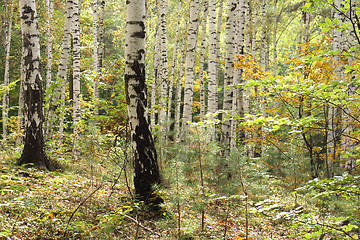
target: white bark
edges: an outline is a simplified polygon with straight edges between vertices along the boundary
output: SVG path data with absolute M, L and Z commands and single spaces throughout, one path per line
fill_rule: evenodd
M 204 3 L 204 8 L 202 22 L 201 46 L 200 49 L 199 70 L 199 74 L 200 92 L 200 121 L 202 122 L 204 121 L 205 113 L 205 94 L 204 73 L 204 63 L 206 47 L 206 32 L 207 20 L 208 10 L 207 1 L 205 0 Z
M 273 25 L 274 26 L 273 39 L 273 65 L 272 70 L 274 78 L 277 74 L 277 27 L 278 23 L 277 8 L 277 1 L 279 0 L 275 0 L 274 7 Z
M 101 1 L 100 4 L 99 23 L 99 33 L 98 51 L 99 63 L 98 67 L 99 75 L 99 79 L 101 79 L 102 70 L 104 57 L 104 15 L 105 9 L 104 11 L 105 5 L 105 1 L 103 0 L 99 0 Z
M 93 74 L 94 78 L 93 83 L 93 102 L 95 106 L 94 113 L 95 118 L 98 114 L 97 100 L 99 97 L 99 90 L 98 86 L 99 80 L 99 70 L 98 49 L 98 0 L 94 0 L 93 3 L 93 69 Z
M 215 118 L 214 114 L 217 110 L 217 73 L 216 50 L 216 40 L 217 36 L 216 25 L 216 0 L 208 0 L 209 18 L 209 35 L 208 50 L 209 54 L 208 67 L 208 102 L 207 104 L 208 120 L 215 123 Z M 215 126 L 211 126 L 209 130 L 210 132 L 210 137 L 212 140 L 215 136 Z
M 167 25 L 166 21 L 167 9 L 167 0 L 160 0 L 160 32 L 159 30 L 160 36 L 160 72 L 161 70 L 160 79 L 160 91 L 159 114 L 159 126 L 163 134 L 167 134 L 165 132 L 166 128 L 165 126 L 167 117 L 166 118 L 167 112 L 167 100 L 168 94 L 167 96 L 168 78 L 168 65 L 167 42 Z
M 48 113 L 51 102 L 51 98 L 54 93 L 49 91 L 49 88 L 52 81 L 52 40 L 53 42 L 52 35 L 52 26 L 53 12 L 54 4 L 53 0 L 48 0 L 46 1 L 47 9 L 47 16 L 46 20 L 47 24 L 47 55 L 46 76 L 46 84 L 47 98 L 46 107 Z M 48 115 L 46 121 L 46 136 L 47 138 L 51 137 L 51 133 L 53 129 L 54 119 L 53 115 Z
M 176 28 L 174 43 L 173 52 L 172 65 L 171 76 L 169 86 L 168 101 L 168 105 L 167 110 L 168 108 L 167 121 L 167 132 L 171 131 L 170 130 L 171 112 L 172 105 L 173 87 L 174 89 L 175 70 L 178 64 L 178 46 L 179 32 L 179 28 L 181 17 L 181 11 L 182 1 L 180 0 L 178 6 L 178 12 Z
M 266 37 L 267 33 L 266 24 L 266 0 L 262 0 L 262 31 L 260 49 L 260 68 L 265 71 L 266 69 L 265 64 L 266 66 Z
M 62 43 L 62 47 L 59 65 L 56 80 L 59 84 L 59 88 L 58 86 L 56 90 L 56 95 L 53 102 L 54 106 L 54 109 L 50 108 L 49 116 L 57 111 L 59 98 L 60 100 L 60 109 L 63 110 L 65 105 L 66 80 L 67 74 L 68 64 L 70 52 L 71 29 L 72 17 L 72 0 L 67 0 L 66 5 L 66 12 L 65 16 L 63 36 Z M 59 111 L 59 143 L 62 144 L 63 133 L 64 129 L 64 111 Z
M 189 132 L 190 126 L 189 122 L 193 121 L 192 120 L 193 95 L 194 72 L 196 51 L 197 34 L 198 30 L 199 14 L 199 0 L 192 0 L 190 6 L 189 30 L 188 32 L 187 47 L 185 65 L 185 76 L 184 99 L 183 122 L 183 130 L 186 137 Z
M 80 98 L 80 25 L 79 27 L 80 21 L 80 11 L 79 0 L 73 0 L 72 30 L 73 42 L 73 120 L 74 128 L 73 132 L 74 134 L 73 151 L 75 159 L 79 158 L 80 150 L 78 141 L 79 129 L 79 123 L 81 119 Z
M 5 65 L 4 80 L 4 84 L 3 84 L 5 89 L 3 94 L 2 105 L 2 127 L 3 125 L 2 133 L 3 143 L 4 141 L 4 144 L 7 139 L 8 131 L 8 120 L 9 98 L 9 90 L 7 89 L 10 83 L 9 67 L 10 55 L 11 46 L 12 26 L 12 22 L 13 8 L 15 7 L 11 3 L 10 10 L 8 15 L 8 19 L 6 19 L 7 23 L 5 29 L 5 39 L 6 37 L 5 46 Z
M 236 17 L 236 13 L 237 7 L 236 0 L 228 0 L 227 7 L 226 37 L 225 63 L 224 89 L 223 111 L 224 110 L 222 122 L 221 137 L 224 149 L 223 152 L 223 156 L 227 158 L 230 154 L 231 130 L 231 120 L 224 120 L 229 117 L 226 115 L 232 116 L 233 89 L 234 67 L 235 45 L 235 33 Z
M 154 53 L 153 72 L 153 79 L 151 87 L 151 106 L 150 119 L 150 123 L 154 128 L 156 124 L 155 119 L 157 109 L 156 107 L 156 103 L 157 97 L 156 99 L 157 82 L 159 81 L 157 81 L 159 74 L 159 52 L 160 36 L 159 34 L 160 30 L 158 27 L 156 33 L 155 48 Z

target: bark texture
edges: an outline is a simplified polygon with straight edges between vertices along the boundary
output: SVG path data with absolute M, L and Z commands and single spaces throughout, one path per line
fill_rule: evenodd
M 20 0 L 19 5 L 20 12 L 23 43 L 23 52 L 24 70 L 24 83 L 25 115 L 25 139 L 23 152 L 21 157 L 18 162 L 19 165 L 31 163 L 38 167 L 48 169 L 52 169 L 44 149 L 43 126 L 44 121 L 43 108 L 42 78 L 40 74 L 40 43 L 35 0 Z
M 185 66 L 185 75 L 184 98 L 183 123 L 183 130 L 185 135 L 187 135 L 189 131 L 190 127 L 190 123 L 192 120 L 193 95 L 194 73 L 195 62 L 196 54 L 196 50 L 197 36 L 199 21 L 199 0 L 193 0 L 190 4 L 190 10 L 189 27 L 188 34 L 186 55 Z
M 139 199 L 149 203 L 158 203 L 163 200 L 155 195 L 153 189 L 154 184 L 160 184 L 160 177 L 155 146 L 147 116 L 147 96 L 145 80 L 145 0 L 131 0 L 127 2 L 127 18 L 125 48 L 125 81 L 127 105 L 130 126 L 132 146 L 134 161 L 134 180 L 135 192 Z

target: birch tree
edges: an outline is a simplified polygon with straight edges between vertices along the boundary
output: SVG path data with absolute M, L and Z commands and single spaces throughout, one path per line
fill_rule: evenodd
M 166 123 L 167 108 L 166 110 L 167 105 L 168 79 L 168 65 L 167 42 L 167 25 L 166 21 L 167 5 L 167 0 L 160 0 L 160 32 L 159 30 L 160 36 L 160 90 L 159 113 L 159 123 L 162 134 L 166 134 L 165 132 L 166 128 L 165 125 L 169 123 Z
M 49 88 L 52 81 L 52 40 L 53 42 L 52 33 L 52 23 L 54 3 L 53 0 L 48 0 L 46 1 L 47 11 L 47 16 L 46 20 L 47 26 L 47 42 L 46 46 L 47 52 L 46 76 L 46 90 L 48 91 L 47 96 L 46 109 L 48 110 L 50 106 L 51 97 L 52 93 L 50 93 Z M 46 120 L 46 135 L 48 138 L 51 134 L 53 126 L 54 119 L 52 114 L 50 120 L 49 116 L 50 118 L 49 114 Z
M 76 160 L 79 156 L 80 152 L 80 148 L 78 142 L 79 128 L 79 124 L 81 119 L 80 100 L 80 25 L 79 27 L 80 21 L 80 15 L 79 0 L 73 0 L 72 24 L 73 54 L 73 126 L 74 124 L 73 132 L 74 136 L 73 149 L 73 153 Z
M 12 3 L 8 12 L 8 15 L 6 20 L 5 33 L 5 62 L 4 83 L 4 87 L 5 89 L 3 94 L 2 105 L 2 135 L 3 140 L 4 144 L 7 139 L 8 131 L 8 120 L 9 98 L 9 90 L 7 89 L 10 83 L 10 77 L 9 73 L 10 69 L 9 67 L 10 55 L 11 45 L 12 27 L 13 3 Z
M 208 71 L 208 101 L 207 105 L 208 107 L 207 111 L 208 113 L 208 120 L 215 123 L 215 117 L 214 115 L 217 110 L 217 74 L 216 51 L 216 39 L 217 35 L 216 26 L 216 0 L 208 0 L 209 24 L 209 35 L 208 46 L 209 50 Z M 215 126 L 210 127 L 210 137 L 213 139 L 215 136 Z
M 168 108 L 167 121 L 167 132 L 171 131 L 170 130 L 171 112 L 172 103 L 172 99 L 174 86 L 175 75 L 176 71 L 175 70 L 178 64 L 178 50 L 179 32 L 179 28 L 181 17 L 181 12 L 182 0 L 179 0 L 178 7 L 178 11 L 175 35 L 173 51 L 172 63 L 170 81 L 169 86 L 168 101 L 167 110 Z
M 185 64 L 185 75 L 184 98 L 183 121 L 183 130 L 185 135 L 187 135 L 190 128 L 190 124 L 188 123 L 192 121 L 193 90 L 194 76 L 195 59 L 198 27 L 199 17 L 199 0 L 192 0 L 190 4 L 189 31 L 188 31 L 187 46 Z
M 231 121 L 225 119 L 231 115 L 233 96 L 234 61 L 235 51 L 235 33 L 236 15 L 237 5 L 235 0 L 229 0 L 227 4 L 227 11 L 226 34 L 226 39 L 225 62 L 224 90 L 223 110 L 224 110 L 222 122 L 221 137 L 224 149 L 223 150 L 223 156 L 227 158 L 230 154 L 231 130 Z
M 201 43 L 200 51 L 199 64 L 199 75 L 200 95 L 200 121 L 204 121 L 205 113 L 205 96 L 204 69 L 204 65 L 206 46 L 206 31 L 207 21 L 208 9 L 207 2 L 208 1 L 204 0 L 203 4 L 204 8 L 202 20 L 202 24 Z
M 40 43 L 36 7 L 35 0 L 20 0 L 19 5 L 23 46 L 23 53 L 24 69 L 21 70 L 24 72 L 24 85 L 23 85 L 25 104 L 25 135 L 24 148 L 21 156 L 18 162 L 19 165 L 31 163 L 38 167 L 46 169 L 52 169 L 45 151 L 45 147 L 43 133 L 43 125 L 44 121 L 43 108 L 42 78 L 40 72 Z
M 160 177 L 155 146 L 147 116 L 147 98 L 145 80 L 145 0 L 129 0 L 127 3 L 127 18 L 126 29 L 125 52 L 125 79 L 127 106 L 130 126 L 132 147 L 134 160 L 134 180 L 135 192 L 139 199 L 147 203 L 152 202 L 158 203 L 163 200 L 154 196 L 153 187 L 156 184 L 160 184 Z
M 99 97 L 99 91 L 98 84 L 99 80 L 98 76 L 99 72 L 98 47 L 98 0 L 94 0 L 93 3 L 93 29 L 92 27 L 93 33 L 93 74 L 94 78 L 93 83 L 93 100 L 95 107 L 94 114 L 95 118 L 98 114 L 98 109 L 96 106 L 96 102 Z

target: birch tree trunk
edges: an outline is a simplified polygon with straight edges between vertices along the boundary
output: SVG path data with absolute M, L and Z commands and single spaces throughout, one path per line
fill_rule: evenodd
M 244 117 L 244 93 L 243 95 L 244 90 L 243 86 L 244 84 L 244 80 L 242 77 L 243 69 L 234 68 L 234 84 L 238 85 L 234 88 L 233 107 L 232 109 L 234 113 L 237 112 L 239 117 L 243 119 Z M 236 45 L 237 53 L 240 57 L 244 55 L 245 45 L 245 29 L 246 7 L 246 0 L 239 0 L 238 14 L 237 25 L 238 26 L 237 31 L 237 43 Z M 240 141 L 243 141 L 244 135 L 244 131 L 238 132 L 236 131 L 239 121 L 232 121 L 232 127 L 231 125 L 232 132 L 230 150 L 231 152 L 235 148 L 237 143 L 236 141 L 237 133 Z
M 263 0 L 262 3 L 262 31 L 260 49 L 260 68 L 265 71 L 266 69 L 265 64 L 266 66 L 266 39 L 267 35 L 266 22 L 266 0 Z
M 156 104 L 156 95 L 157 85 L 159 73 L 159 56 L 160 34 L 160 30 L 158 26 L 156 33 L 155 48 L 154 55 L 153 74 L 153 78 L 151 88 L 151 108 L 150 119 L 150 123 L 154 128 L 156 124 L 156 113 L 157 109 Z
M 327 112 L 327 144 L 326 161 L 328 169 L 327 170 L 327 174 L 329 178 L 333 176 L 334 172 L 334 168 L 336 165 L 336 137 L 337 139 L 336 133 L 338 113 L 337 109 L 332 105 L 328 103 Z M 335 78 L 331 81 L 339 81 L 342 76 L 340 64 L 341 58 L 340 60 L 340 55 L 342 52 L 340 41 L 341 41 L 341 32 L 337 31 L 338 30 L 334 28 L 333 33 L 332 50 L 336 52 L 334 56 L 334 64 L 336 65 L 335 72 Z M 342 25 L 340 13 L 334 10 L 333 19 L 338 19 L 340 22 L 340 26 Z M 341 7 L 341 0 L 335 0 L 335 6 Z M 306 38 L 306 33 L 305 36 Z
M 99 75 L 99 79 L 101 79 L 102 71 L 104 56 L 104 14 L 105 2 L 104 0 L 102 1 L 100 0 L 100 4 L 99 23 L 99 35 L 98 50 L 98 54 L 99 60 L 98 58 L 99 63 L 98 67 Z
M 80 21 L 80 15 L 79 0 L 73 0 L 72 30 L 73 44 L 73 123 L 74 127 L 73 132 L 74 136 L 73 141 L 73 152 L 75 160 L 79 158 L 80 152 L 80 146 L 78 142 L 79 138 L 79 132 L 80 128 L 79 124 L 81 119 L 80 98 L 80 25 L 79 27 Z
M 56 80 L 59 84 L 56 90 L 56 94 L 53 102 L 52 100 L 53 108 L 48 109 L 50 110 L 49 115 L 57 112 L 59 105 L 59 99 L 60 101 L 60 109 L 64 109 L 65 103 L 66 80 L 67 74 L 68 64 L 70 52 L 71 29 L 72 17 L 72 0 L 67 0 L 66 5 L 66 11 L 64 25 L 64 29 L 62 43 L 62 47 L 59 65 Z M 65 116 L 64 111 L 59 111 L 59 140 L 60 146 L 62 143 L 63 134 L 64 128 L 64 118 Z
M 192 120 L 193 94 L 194 72 L 196 52 L 196 47 L 198 27 L 199 17 L 199 0 L 192 0 L 190 4 L 190 9 L 189 28 L 188 32 L 187 45 L 185 65 L 185 76 L 184 99 L 183 122 L 183 130 L 185 137 L 188 135 L 190 128 L 190 123 Z
M 275 0 L 274 5 L 274 9 L 273 24 L 274 28 L 273 33 L 273 64 L 272 68 L 273 76 L 275 77 L 277 74 L 277 27 L 278 23 L 277 8 L 277 1 L 279 0 Z
M 93 69 L 93 74 L 94 78 L 93 83 L 93 103 L 95 107 L 94 112 L 94 113 L 95 118 L 98 114 L 97 100 L 99 99 L 99 90 L 98 86 L 99 78 L 99 72 L 98 43 L 98 0 L 94 0 L 93 3 Z
M 227 7 L 226 37 L 225 63 L 224 89 L 223 109 L 225 112 L 223 114 L 221 134 L 221 138 L 224 148 L 222 153 L 223 157 L 228 157 L 230 154 L 231 130 L 231 121 L 225 119 L 232 116 L 233 87 L 234 69 L 235 43 L 235 33 L 236 15 L 236 11 L 237 7 L 236 0 L 228 0 Z
M 21 156 L 18 162 L 19 165 L 31 163 L 38 167 L 51 170 L 53 169 L 46 155 L 43 133 L 43 125 L 44 121 L 43 108 L 42 78 L 40 72 L 40 43 L 36 7 L 35 0 L 20 0 L 19 3 L 23 44 L 23 53 L 24 69 L 21 70 L 24 72 L 24 88 L 25 110 L 25 135 L 24 148 Z
M 208 50 L 209 54 L 208 67 L 208 104 L 207 102 L 208 110 L 207 108 L 208 116 L 208 120 L 214 123 L 214 125 L 209 127 L 210 136 L 211 140 L 215 138 L 215 116 L 214 115 L 217 110 L 217 74 L 216 45 L 217 41 L 216 20 L 216 0 L 208 0 L 209 18 L 209 31 Z
M 126 95 L 128 112 L 131 135 L 132 147 L 134 159 L 134 180 L 135 192 L 138 198 L 148 203 L 159 203 L 163 200 L 153 194 L 153 186 L 160 183 L 160 177 L 155 146 L 148 121 L 148 117 L 145 114 L 147 111 L 146 88 L 145 81 L 145 0 L 129 0 L 127 3 L 127 20 L 126 29 L 125 52 L 125 77 Z
M 347 104 L 348 106 L 343 107 L 344 110 L 342 118 L 342 124 L 343 134 L 341 138 L 342 149 L 346 149 L 350 154 L 348 158 L 342 155 L 342 163 L 347 172 L 351 172 L 356 169 L 356 158 L 355 160 L 356 149 L 355 151 L 356 144 L 353 139 L 349 137 L 356 131 L 354 123 L 353 117 L 358 117 L 354 108 L 355 103 L 353 99 L 357 89 L 354 83 L 356 79 L 355 71 L 351 71 L 346 77 L 350 80 L 349 81 L 347 92 L 348 97 Z M 343 36 L 342 41 L 348 42 L 349 51 L 350 55 L 347 60 L 346 64 L 350 65 L 350 66 L 354 64 L 356 53 L 354 50 L 350 50 L 351 47 L 356 47 L 356 33 L 354 28 L 350 27 L 348 34 L 348 38 L 346 40 L 345 30 Z M 350 19 L 355 19 L 356 15 L 356 1 L 351 1 L 349 12 Z
M 21 58 L 20 75 L 20 87 L 19 91 L 18 110 L 18 114 L 17 131 L 18 135 L 17 136 L 16 143 L 16 147 L 19 147 L 22 143 L 23 139 L 23 135 L 20 133 L 22 132 L 21 130 L 23 126 L 23 121 L 24 115 L 23 111 L 24 107 L 24 90 L 23 92 L 24 86 L 23 88 L 24 82 L 24 77 L 25 77 L 23 69 L 24 69 L 24 60 L 25 59 Z M 24 51 L 22 48 L 22 56 L 24 56 Z
M 174 89 L 175 70 L 178 64 L 178 50 L 179 32 L 179 28 L 181 17 L 181 12 L 182 0 L 179 0 L 178 7 L 178 12 L 176 28 L 174 43 L 173 51 L 172 66 L 170 81 L 169 86 L 168 100 L 168 104 L 167 109 L 168 109 L 167 120 L 167 132 L 171 131 L 170 130 L 171 112 L 172 105 L 173 87 Z
M 8 15 L 8 19 L 6 19 L 7 22 L 5 28 L 5 62 L 4 83 L 4 87 L 5 89 L 3 94 L 2 105 L 2 128 L 3 126 L 2 133 L 3 143 L 5 144 L 7 139 L 8 131 L 8 120 L 9 98 L 9 90 L 7 89 L 10 83 L 9 67 L 10 55 L 11 45 L 12 27 L 12 23 L 13 7 L 14 9 L 13 2 L 10 7 L 10 10 Z
M 51 20 L 53 19 L 53 8 L 54 4 L 53 0 L 48 0 L 46 1 L 47 9 L 47 20 L 46 18 L 47 26 L 47 46 L 46 44 L 47 51 L 47 55 L 46 76 L 46 87 L 47 95 L 46 108 L 49 113 L 50 106 L 51 102 L 51 98 L 53 94 L 53 93 L 49 92 L 49 88 L 51 84 L 52 80 L 52 24 Z M 46 136 L 48 139 L 52 135 L 54 119 L 53 117 L 48 115 L 45 121 L 46 131 Z
M 203 4 L 204 8 L 203 15 L 202 24 L 201 45 L 200 49 L 199 68 L 199 73 L 200 93 L 200 121 L 202 122 L 204 121 L 205 113 L 205 94 L 204 73 L 204 63 L 206 47 L 206 31 L 207 21 L 208 9 L 207 2 L 208 1 L 204 0 Z
M 160 91 L 159 114 L 159 126 L 163 135 L 166 136 L 166 125 L 169 123 L 166 123 L 167 108 L 167 101 L 168 73 L 168 65 L 167 42 L 167 25 L 166 21 L 167 5 L 167 0 L 160 0 L 160 32 L 159 30 L 160 36 L 160 72 L 161 70 L 160 79 Z

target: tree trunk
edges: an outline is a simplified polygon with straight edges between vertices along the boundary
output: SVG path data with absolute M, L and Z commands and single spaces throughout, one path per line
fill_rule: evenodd
M 98 54 L 98 60 L 99 62 L 98 67 L 99 75 L 99 79 L 101 79 L 102 70 L 104 58 L 104 15 L 105 1 L 103 1 L 99 0 L 101 1 L 100 4 L 99 23 L 99 31 Z
M 183 132 L 185 136 L 188 136 L 190 128 L 190 124 L 192 121 L 193 96 L 194 71 L 196 54 L 196 48 L 198 27 L 199 17 L 199 0 L 193 0 L 190 4 L 190 11 L 189 26 L 187 42 L 187 47 L 185 63 L 185 76 L 184 99 L 183 122 Z
M 97 101 L 99 97 L 99 90 L 98 86 L 99 78 L 99 72 L 98 47 L 98 0 L 94 0 L 93 3 L 93 69 L 93 74 L 94 78 L 93 87 L 93 103 L 95 107 L 94 112 L 94 113 L 95 118 L 98 114 L 98 112 Z
M 51 102 L 51 98 L 54 93 L 50 92 L 49 88 L 51 84 L 52 80 L 52 27 L 51 23 L 52 24 L 51 20 L 53 19 L 53 15 L 54 1 L 52 0 L 48 0 L 46 1 L 47 9 L 47 20 L 46 18 L 47 26 L 47 46 L 46 44 L 47 51 L 47 55 L 46 76 L 46 88 L 47 94 L 46 109 L 48 113 L 50 111 L 49 110 Z M 53 131 L 54 119 L 53 115 L 51 119 L 49 115 L 48 115 L 45 121 L 46 131 L 46 136 L 48 139 L 52 137 L 51 136 Z
M 169 123 L 166 123 L 167 108 L 167 100 L 168 94 L 167 96 L 168 78 L 168 65 L 167 42 L 167 25 L 166 21 L 167 7 L 167 0 L 160 0 L 160 32 L 159 30 L 160 36 L 160 91 L 159 114 L 159 127 L 163 138 L 166 134 L 166 125 Z
M 80 26 L 79 28 L 80 20 L 79 22 L 80 15 L 79 0 L 73 0 L 72 30 L 73 44 L 73 127 L 74 125 L 73 132 L 74 136 L 73 141 L 73 152 L 75 160 L 77 160 L 80 154 L 80 146 L 78 140 L 79 140 L 80 128 L 79 124 L 81 119 L 80 98 Z
M 26 164 L 33 164 L 38 167 L 46 169 L 53 169 L 49 161 L 45 152 L 45 147 L 43 135 L 43 125 L 44 121 L 43 108 L 42 78 L 40 72 L 40 43 L 35 0 L 20 0 L 19 5 L 21 20 L 21 24 L 23 44 L 23 52 L 24 70 L 24 86 L 25 112 L 25 139 L 23 152 L 21 157 L 18 162 L 19 165 Z
M 6 88 L 8 87 L 10 83 L 9 66 L 10 57 L 11 41 L 12 27 L 12 23 L 13 7 L 14 9 L 13 2 L 10 7 L 10 10 L 8 15 L 8 19 L 6 19 L 7 23 L 5 27 L 5 39 L 6 37 L 5 46 L 5 62 L 4 83 L 4 87 L 5 89 L 3 94 L 2 109 L 2 125 L 3 129 L 2 133 L 3 143 L 5 144 L 7 139 L 8 131 L 8 120 L 9 98 L 9 90 Z
M 58 112 L 59 114 L 59 140 L 60 146 L 62 143 L 63 134 L 64 128 L 64 118 L 65 116 L 64 111 L 58 111 L 59 104 L 58 103 L 60 99 L 60 110 L 64 109 L 65 105 L 66 80 L 67 76 L 68 65 L 70 52 L 71 29 L 72 17 L 72 0 L 67 0 L 66 5 L 66 11 L 64 25 L 64 29 L 62 43 L 62 47 L 59 65 L 56 80 L 59 84 L 56 90 L 56 94 L 52 103 L 54 108 L 50 108 L 50 112 L 49 115 Z
M 204 63 L 206 47 L 206 29 L 207 21 L 208 9 L 207 2 L 208 1 L 204 0 L 203 4 L 204 8 L 203 15 L 202 24 L 201 45 L 200 49 L 199 68 L 199 73 L 200 93 L 200 121 L 202 122 L 204 121 L 205 113 L 205 94 L 204 73 Z
M 167 132 L 171 131 L 170 130 L 171 112 L 172 105 L 173 87 L 174 89 L 175 70 L 178 65 L 178 50 L 179 32 L 179 28 L 181 17 L 181 12 L 182 0 L 179 0 L 178 8 L 178 12 L 176 28 L 174 43 L 173 51 L 172 66 L 170 82 L 169 86 L 168 101 L 168 105 L 167 110 L 168 108 L 167 123 Z
M 145 0 L 131 0 L 127 2 L 127 20 L 126 29 L 125 52 L 125 79 L 126 95 L 132 145 L 134 160 L 134 179 L 135 193 L 139 199 L 148 203 L 160 203 L 162 199 L 155 196 L 153 188 L 154 184 L 160 184 L 160 177 L 156 152 L 152 135 L 146 114 L 147 112 L 146 87 L 145 80 L 145 25 L 144 21 L 145 17 Z
M 154 128 L 156 124 L 156 113 L 157 109 L 156 104 L 157 97 L 156 96 L 157 85 L 159 73 L 159 57 L 160 33 L 160 29 L 161 28 L 157 27 L 155 43 L 155 48 L 153 64 L 153 78 L 151 86 L 151 108 L 150 119 L 150 123 Z
M 275 0 L 274 7 L 273 25 L 274 26 L 273 39 L 273 65 L 272 70 L 274 78 L 277 74 L 277 27 L 278 23 L 277 8 L 277 1 L 279 0 Z
M 216 42 L 217 33 L 216 28 L 216 0 L 208 0 L 209 18 L 209 33 L 208 52 L 209 56 L 208 65 L 208 102 L 207 106 L 208 118 L 209 121 L 213 122 L 214 126 L 210 126 L 210 138 L 213 139 L 215 138 L 215 119 L 216 119 L 214 115 L 217 110 L 217 77 Z
M 236 13 L 237 7 L 236 0 L 228 0 L 227 7 L 226 37 L 225 67 L 224 86 L 224 92 L 223 109 L 226 113 L 223 113 L 221 137 L 223 145 L 223 157 L 228 157 L 230 154 L 231 130 L 231 120 L 225 120 L 228 116 L 232 116 L 233 87 L 234 71 L 235 42 L 235 35 Z

